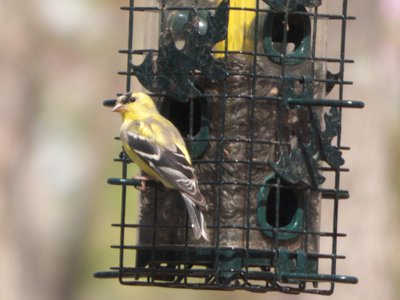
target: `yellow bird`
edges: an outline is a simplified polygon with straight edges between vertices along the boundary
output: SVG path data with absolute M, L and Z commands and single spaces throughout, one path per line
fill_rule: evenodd
M 178 129 L 167 119 L 160 115 L 151 97 L 143 93 L 139 92 L 137 93 L 128 93 L 119 97 L 112 111 L 121 113 L 123 122 L 120 131 L 120 136 L 124 149 L 127 154 L 145 173 L 159 181 L 168 189 L 174 189 L 179 191 L 185 203 L 196 239 L 203 238 L 208 240 L 208 236 L 205 222 L 203 214 L 199 208 L 206 209 L 206 201 L 199 188 L 190 157 L 184 141 Z

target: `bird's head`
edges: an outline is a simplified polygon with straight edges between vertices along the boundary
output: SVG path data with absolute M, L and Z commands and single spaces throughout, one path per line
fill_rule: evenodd
M 135 119 L 139 117 L 143 117 L 145 115 L 152 114 L 158 111 L 151 97 L 144 93 L 140 92 L 133 93 L 129 92 L 117 98 L 116 103 L 112 110 L 114 112 L 119 112 L 124 118 Z

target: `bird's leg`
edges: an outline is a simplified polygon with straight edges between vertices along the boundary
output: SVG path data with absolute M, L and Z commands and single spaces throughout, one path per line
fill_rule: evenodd
M 228 157 L 230 156 L 230 152 L 225 148 L 223 150 L 224 154 Z
M 134 179 L 142 181 L 141 182 L 141 183 L 140 187 L 135 187 L 138 189 L 142 192 L 144 192 L 146 189 L 146 181 L 150 180 L 150 178 L 145 176 L 135 176 Z

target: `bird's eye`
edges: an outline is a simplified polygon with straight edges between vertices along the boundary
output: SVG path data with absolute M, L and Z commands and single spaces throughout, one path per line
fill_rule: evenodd
M 136 98 L 134 97 L 130 97 L 128 100 L 129 103 L 132 103 L 136 101 Z

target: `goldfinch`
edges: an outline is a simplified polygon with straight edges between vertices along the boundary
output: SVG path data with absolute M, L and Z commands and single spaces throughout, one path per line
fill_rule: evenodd
M 177 128 L 167 119 L 160 115 L 151 97 L 143 93 L 139 92 L 137 93 L 126 93 L 118 98 L 112 111 L 121 113 L 123 122 L 120 131 L 120 136 L 124 149 L 127 154 L 145 173 L 159 181 L 168 189 L 174 189 L 179 191 L 185 203 L 196 240 L 202 238 L 208 240 L 208 235 L 206 229 L 205 220 L 200 208 L 206 208 L 206 201 L 199 188 L 192 164 L 191 159 L 182 137 Z

